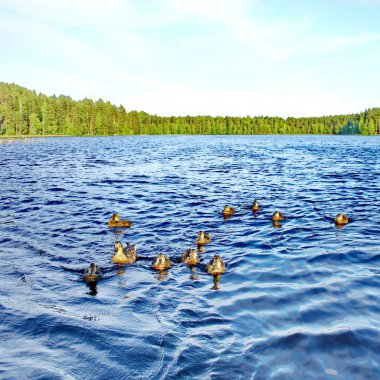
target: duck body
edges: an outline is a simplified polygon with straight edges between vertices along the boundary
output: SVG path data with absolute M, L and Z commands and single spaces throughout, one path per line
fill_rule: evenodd
M 181 262 L 182 262 L 190 266 L 197 265 L 199 262 L 199 256 L 196 250 L 194 249 L 187 249 L 184 253 L 181 258 Z
M 335 219 L 335 221 L 336 225 L 341 226 L 342 226 L 348 223 L 349 222 L 349 218 L 346 215 L 342 214 L 338 214 Z
M 115 214 L 113 214 L 111 219 L 108 222 L 108 227 L 113 228 L 131 227 L 134 224 L 130 221 L 126 220 L 120 220 L 119 216 L 116 212 Z
M 198 246 L 202 246 L 211 242 L 211 236 L 209 234 L 202 231 L 201 230 L 198 234 L 197 238 L 196 238 L 195 242 Z
M 167 269 L 173 265 L 167 256 L 163 254 L 159 254 L 156 259 L 152 264 L 152 268 L 159 271 L 163 271 Z
M 275 221 L 280 221 L 284 220 L 284 217 L 282 213 L 278 211 L 275 211 L 273 214 L 271 220 L 277 222 Z
M 251 206 L 251 210 L 255 212 L 260 210 L 260 206 L 258 202 L 256 201 L 258 200 L 254 200 L 253 204 Z
M 214 276 L 219 275 L 225 272 L 226 269 L 225 265 L 223 261 L 219 255 L 215 255 L 210 261 L 207 266 L 206 269 L 207 273 Z
M 112 258 L 112 262 L 119 265 L 132 264 L 137 260 L 136 250 L 136 246 L 134 245 L 130 245 L 130 243 L 128 243 L 126 248 L 124 250 L 124 248 L 121 242 L 117 241 L 114 245 L 115 249 L 114 254 Z
M 101 273 L 97 265 L 93 263 L 91 263 L 84 273 L 83 278 L 87 283 L 95 283 L 100 277 Z
M 222 212 L 223 216 L 227 217 L 230 216 L 236 212 L 236 210 L 228 205 L 226 205 L 223 210 Z
M 125 246 L 124 253 L 127 258 L 128 262 L 128 263 L 132 264 L 133 263 L 137 260 L 136 247 L 136 245 L 131 245 L 128 241 L 126 248 Z

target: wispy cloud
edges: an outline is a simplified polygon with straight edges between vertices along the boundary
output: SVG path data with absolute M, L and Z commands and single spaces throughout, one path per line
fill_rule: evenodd
M 302 2 L 287 1 L 270 4 L 261 0 L 148 0 L 141 2 L 126 0 L 55 0 L 8 1 L 0 0 L 0 33 L 8 38 L 0 40 L 0 47 L 7 59 L 0 62 L 1 79 L 19 83 L 47 93 L 65 93 L 74 97 L 101 97 L 125 105 L 127 109 L 136 108 L 159 114 L 288 114 L 290 110 L 295 114 L 329 113 L 334 104 L 336 112 L 343 112 L 356 104 L 363 104 L 376 96 L 370 90 L 359 99 L 355 95 L 348 99 L 348 82 L 353 86 L 361 85 L 366 86 L 371 75 L 372 83 L 377 80 L 375 63 L 379 58 L 380 29 L 362 23 L 358 28 L 351 23 L 345 24 L 345 13 L 349 7 L 339 8 L 339 0 L 334 2 L 320 1 L 321 6 L 308 12 Z M 370 18 L 371 4 L 367 4 L 369 11 L 356 4 Z M 342 17 L 338 20 L 328 14 L 339 11 Z M 362 61 L 367 63 L 366 73 L 361 72 Z M 338 4 L 338 9 L 332 9 L 331 3 Z

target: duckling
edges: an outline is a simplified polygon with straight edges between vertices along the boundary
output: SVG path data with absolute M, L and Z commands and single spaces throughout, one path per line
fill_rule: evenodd
M 187 249 L 184 253 L 181 258 L 181 262 L 182 262 L 190 266 L 197 265 L 199 262 L 199 256 L 196 250 L 194 249 Z
M 130 227 L 134 224 L 130 221 L 126 220 L 120 220 L 119 215 L 116 213 L 115 212 L 112 216 L 112 217 L 108 222 L 108 226 L 111 228 Z
M 161 271 L 163 271 L 169 268 L 172 264 L 168 257 L 167 256 L 163 254 L 159 254 L 156 259 L 152 264 L 152 268 Z
M 207 266 L 206 269 L 207 273 L 214 276 L 219 275 L 225 272 L 225 265 L 220 256 L 219 255 L 215 255 L 210 261 Z
M 253 204 L 251 206 L 251 210 L 255 212 L 260 210 L 260 206 L 257 200 L 254 200 Z
M 346 215 L 342 214 L 338 214 L 335 219 L 335 224 L 338 226 L 342 226 L 348 223 L 349 222 L 349 218 Z
M 284 217 L 282 213 L 278 211 L 275 211 L 273 214 L 271 219 L 273 220 L 271 221 L 280 221 L 284 220 Z
M 132 264 L 136 261 L 137 257 L 136 252 L 136 246 L 129 243 L 125 249 L 124 248 L 121 242 L 117 241 L 114 244 L 114 250 L 115 248 L 114 254 L 112 258 L 112 262 L 116 264 L 122 265 L 127 264 Z
M 95 283 L 99 278 L 101 274 L 99 269 L 97 265 L 93 263 L 91 263 L 84 273 L 83 278 L 87 283 Z
M 235 213 L 236 211 L 236 210 L 228 205 L 226 205 L 223 210 L 222 212 L 223 216 L 228 217 Z
M 211 236 L 209 234 L 202 231 L 199 231 L 198 235 L 195 241 L 195 242 L 198 246 L 202 246 L 211 242 Z

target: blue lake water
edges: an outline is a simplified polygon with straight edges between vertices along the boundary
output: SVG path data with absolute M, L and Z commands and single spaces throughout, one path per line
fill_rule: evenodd
M 0 378 L 9 379 L 310 379 L 380 379 L 380 373 L 380 139 L 375 137 L 314 136 L 145 136 L 141 137 L 55 138 L 0 141 Z M 175 259 L 187 248 L 195 248 L 194 241 L 199 230 L 209 231 L 213 239 L 201 255 L 203 265 L 215 254 L 219 254 L 228 266 L 216 289 L 212 278 L 199 267 L 193 273 L 184 264 L 176 263 L 164 274 L 150 269 L 150 262 L 160 251 Z M 116 240 L 137 244 L 137 254 L 149 258 L 122 268 L 112 264 L 113 245 Z M 80 276 L 91 261 L 103 269 L 103 277 L 95 288 L 87 286 Z M 114 211 L 135 224 L 129 230 L 109 229 L 106 224 Z M 342 212 L 350 217 L 350 223 L 339 229 L 333 222 L 335 215 Z M 275 228 L 269 218 L 276 209 L 286 217 L 280 228 Z M 238 210 L 230 219 L 224 220 L 220 212 L 227 203 Z M 263 209 L 254 215 L 249 207 L 256 198 Z

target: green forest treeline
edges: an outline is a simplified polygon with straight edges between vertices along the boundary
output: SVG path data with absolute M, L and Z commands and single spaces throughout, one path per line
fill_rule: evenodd
M 122 105 L 116 106 L 101 99 L 95 101 L 88 99 L 76 101 L 67 96 L 49 96 L 43 95 L 14 84 L 0 83 L 0 136 L 27 135 L 125 135 L 148 134 L 356 134 L 369 135 L 380 134 L 380 108 L 374 108 L 358 114 L 319 117 L 297 118 L 291 117 L 287 118 L 262 116 L 258 117 L 182 116 L 163 117 L 135 111 L 127 112 Z

